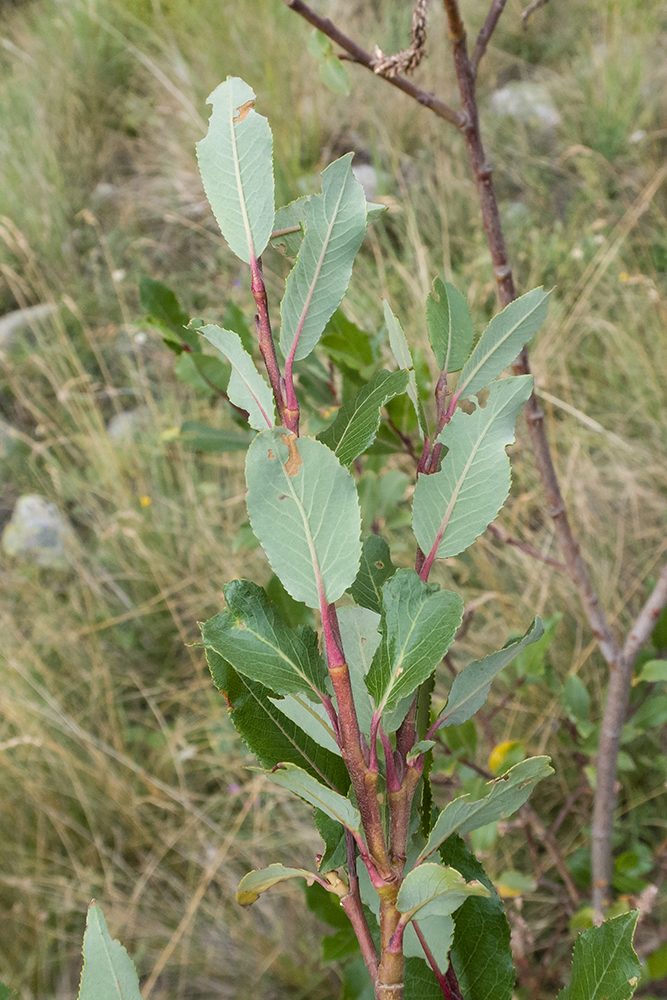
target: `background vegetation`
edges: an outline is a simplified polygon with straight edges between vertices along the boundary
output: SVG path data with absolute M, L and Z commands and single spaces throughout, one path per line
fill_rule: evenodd
M 41 493 L 65 512 L 75 530 L 71 571 L 42 570 L 3 555 L 0 561 L 0 975 L 27 998 L 74 995 L 85 911 L 91 897 L 103 902 L 111 930 L 125 940 L 153 996 L 332 997 L 339 991 L 336 967 L 319 964 L 313 920 L 296 888 L 241 913 L 232 898 L 240 874 L 274 860 L 303 864 L 319 849 L 304 812 L 246 769 L 248 759 L 206 671 L 196 623 L 219 610 L 222 584 L 238 575 L 270 578 L 262 557 L 246 546 L 242 454 L 193 453 L 176 438 L 184 419 L 231 427 L 229 412 L 207 390 L 183 382 L 159 336 L 142 325 L 137 283 L 144 273 L 169 283 L 189 312 L 219 322 L 230 300 L 252 317 L 247 276 L 219 239 L 197 175 L 193 144 L 205 132 L 207 94 L 227 74 L 240 74 L 254 86 L 275 133 L 279 199 L 310 191 L 327 160 L 354 146 L 374 165 L 389 212 L 364 244 L 345 306 L 348 316 L 369 332 L 381 332 L 380 294 L 388 294 L 413 343 L 426 343 L 423 303 L 434 275 L 445 276 L 465 292 L 479 326 L 496 308 L 491 268 L 461 140 L 453 130 L 354 66 L 350 98 L 325 91 L 306 45 L 309 29 L 277 0 L 62 0 L 36 0 L 2 7 L 0 24 L 0 313 L 38 303 L 58 303 L 57 312 L 1 345 L 0 515 L 6 522 L 20 493 Z M 487 149 L 492 157 L 519 289 L 556 285 L 548 323 L 532 354 L 567 498 L 602 597 L 620 627 L 632 621 L 667 550 L 667 374 L 667 23 L 663 4 L 636 0 L 551 0 L 521 32 L 521 4 L 511 0 L 481 73 L 480 94 Z M 459 667 L 525 628 L 535 612 L 561 617 L 545 659 L 497 683 L 483 726 L 462 728 L 437 776 L 440 795 L 498 766 L 498 744 L 518 741 L 511 754 L 552 754 L 558 775 L 538 789 L 530 803 L 547 827 L 557 822 L 556 853 L 524 816 L 499 840 L 491 830 L 476 846 L 507 897 L 524 997 L 555 995 L 577 923 L 585 920 L 591 764 L 606 672 L 567 576 L 486 533 L 469 552 L 439 569 L 477 608 L 471 628 L 452 656 Z M 667 875 L 665 685 L 638 684 L 623 748 L 615 884 L 621 910 Z M 513 495 L 499 522 L 511 535 L 558 559 L 521 421 Z M 326 10 L 365 44 L 393 52 L 406 44 L 410 16 L 406 4 L 334 0 Z M 383 478 L 368 464 L 363 491 L 398 552 L 409 509 L 400 455 Z M 498 114 L 491 94 L 514 80 L 542 85 L 561 118 L 551 129 Z M 652 962 L 643 995 L 667 996 L 667 901 L 660 893 L 638 930 L 638 951 Z M 429 52 L 418 82 L 454 103 L 455 87 L 438 3 L 431 10 Z M 274 252 L 265 263 L 275 303 L 285 266 Z M 486 4 L 470 0 L 464 5 L 472 30 L 482 23 Z M 124 436 L 109 436 L 108 421 L 131 409 Z M 566 860 L 576 897 L 563 884 Z

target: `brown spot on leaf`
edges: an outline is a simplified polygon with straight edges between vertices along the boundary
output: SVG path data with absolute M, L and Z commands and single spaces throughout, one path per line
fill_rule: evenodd
M 245 120 L 250 110 L 254 108 L 255 100 L 250 100 L 237 108 L 238 111 L 238 115 L 232 119 L 234 123 L 239 123 Z
M 476 407 L 475 403 L 471 400 L 467 399 L 462 399 L 464 400 L 459 401 L 458 405 L 463 412 L 469 415 L 476 411 Z
M 365 637 L 361 637 L 360 639 L 360 643 L 362 646 L 366 644 L 367 643 L 367 639 Z
M 384 568 L 384 562 L 381 560 L 377 560 L 374 564 L 377 569 L 380 570 Z
M 490 393 L 490 387 L 485 387 L 475 394 L 478 400 L 480 408 L 484 409 L 486 407 Z
M 275 459 L 275 456 L 272 450 L 273 449 L 269 449 L 268 454 L 268 458 L 271 459 Z
M 289 456 L 284 468 L 289 476 L 294 477 L 298 474 L 298 468 L 303 465 L 303 460 L 298 450 L 296 442 L 298 437 L 293 433 L 287 434 L 282 433 L 281 438 L 282 442 L 289 448 Z

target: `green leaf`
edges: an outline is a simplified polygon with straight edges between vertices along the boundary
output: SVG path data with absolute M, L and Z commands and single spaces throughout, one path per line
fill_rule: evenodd
M 328 322 L 320 343 L 326 354 L 337 366 L 359 371 L 374 365 L 376 360 L 372 341 L 368 333 L 362 330 L 347 318 L 341 309 L 337 309 Z
M 142 1000 L 137 973 L 133 963 L 124 947 L 117 941 L 111 939 L 101 907 L 93 902 L 88 910 L 83 946 L 83 955 L 84 961 L 79 990 L 79 1000 Z
M 319 62 L 318 66 L 320 77 L 329 90 L 336 94 L 350 95 L 350 80 L 347 72 L 342 62 L 335 54 L 331 53 L 323 57 Z
M 404 1000 L 442 1000 L 443 995 L 437 980 L 434 974 L 424 959 L 406 956 L 404 979 Z
M 435 746 L 435 741 L 431 740 L 421 740 L 413 746 L 407 755 L 406 759 L 408 764 L 415 761 L 418 757 L 427 752 Z
M 320 871 L 326 872 L 339 867 L 347 862 L 347 852 L 344 826 L 331 818 L 319 809 L 315 809 L 314 816 L 317 829 L 325 844 L 325 849 L 318 867 Z M 327 898 L 331 898 L 327 892 Z
M 401 886 L 396 904 L 399 912 L 412 918 L 418 914 L 422 918 L 433 916 L 450 916 L 470 896 L 490 896 L 489 890 L 479 881 L 467 882 L 459 872 L 450 867 L 444 867 L 436 863 L 426 863 L 418 866 L 408 873 Z
M 441 370 L 451 373 L 461 370 L 471 353 L 474 337 L 473 321 L 464 296 L 449 282 L 444 283 L 439 277 L 433 281 L 433 292 L 429 294 L 427 301 L 427 324 L 429 340 L 438 366 Z
M 254 435 L 211 427 L 202 423 L 194 421 L 187 421 L 181 427 L 179 433 L 178 440 L 194 450 L 214 452 L 246 451 Z
M 437 544 L 437 557 L 444 558 L 458 554 L 474 542 L 496 516 L 506 500 L 511 485 L 510 464 L 505 448 L 514 441 L 514 424 L 532 390 L 532 376 L 520 376 L 495 382 L 490 388 L 487 404 L 470 415 L 457 411 L 437 439 L 449 449 L 440 471 L 432 475 L 420 475 L 415 488 L 413 506 L 413 529 L 421 550 L 428 554 Z
M 175 336 L 175 343 L 186 344 L 196 349 L 198 345 L 196 333 L 186 329 L 190 321 L 189 315 L 182 310 L 174 292 L 163 283 L 142 275 L 139 285 L 139 291 L 142 308 L 149 314 L 149 318 L 156 320 Z
M 558 1000 L 631 1000 L 642 975 L 642 968 L 633 947 L 633 938 L 639 912 L 636 910 L 604 922 L 601 926 L 582 932 L 575 942 L 572 966 L 572 976 L 570 984 L 559 993 Z
M 408 371 L 398 371 L 391 373 L 383 369 L 378 371 L 370 382 L 362 388 L 354 400 L 350 401 L 342 406 L 332 424 L 316 438 L 332 450 L 342 465 L 349 465 L 373 443 L 380 424 L 380 409 L 389 401 L 405 391 L 409 380 Z
M 276 575 L 274 573 L 264 589 L 267 595 L 276 608 L 281 617 L 291 628 L 295 628 L 299 625 L 314 625 L 314 615 L 312 610 L 301 603 L 296 601 L 289 595 Z
M 300 360 L 308 356 L 319 340 L 329 319 L 340 304 L 351 278 L 353 263 L 366 230 L 366 201 L 363 189 L 351 172 L 352 154 L 348 154 L 327 167 L 322 174 L 322 194 L 315 196 L 305 203 L 304 212 L 306 233 L 295 265 L 288 277 L 281 306 L 282 319 L 280 345 L 284 357 Z
M 263 870 L 253 870 L 243 877 L 236 892 L 236 902 L 245 907 L 249 906 L 257 900 L 261 894 L 275 885 L 296 877 L 304 878 L 309 886 L 316 880 L 315 874 L 303 869 L 289 868 L 275 862 Z
M 388 207 L 385 204 L 368 202 L 367 205 L 367 220 L 368 226 L 374 222 L 388 211 Z
M 258 430 L 263 430 L 268 427 L 273 427 L 275 416 L 273 393 L 257 369 L 251 357 L 244 349 L 238 334 L 213 325 L 208 325 L 200 329 L 199 333 L 203 337 L 224 355 L 232 366 L 232 371 L 227 389 L 227 393 L 232 403 L 248 412 L 250 426 Z
M 328 714 L 321 702 L 314 702 L 305 697 L 298 695 L 289 695 L 281 699 L 270 699 L 275 706 L 314 740 L 319 745 L 340 756 L 341 752 L 336 742 L 334 732 Z
M 590 697 L 584 684 L 580 678 L 574 674 L 570 674 L 566 679 L 561 697 L 561 701 L 569 716 L 573 722 L 584 722 L 588 721 L 590 709 Z
M 357 576 L 361 549 L 360 535 L 361 521 L 355 484 L 352 477 L 326 446 L 310 438 L 297 438 L 278 428 L 259 433 L 250 447 L 246 461 L 247 507 L 253 530 L 260 541 L 273 569 L 293 598 L 315 608 L 320 608 L 320 597 L 328 604 L 338 599 Z
M 199 166 L 206 194 L 221 231 L 233 252 L 246 263 L 260 256 L 267 244 L 273 230 L 274 212 L 273 141 L 268 121 L 253 110 L 256 97 L 252 89 L 239 77 L 228 77 L 226 81 L 218 86 L 206 101 L 213 106 L 207 136 L 196 145 Z
M 530 758 L 515 765 L 500 778 L 488 783 L 489 793 L 481 799 L 472 802 L 469 795 L 462 795 L 451 801 L 440 814 L 432 830 L 427 844 L 420 856 L 420 860 L 427 858 L 454 832 L 462 835 L 498 820 L 507 819 L 523 805 L 537 782 L 554 772 L 549 764 L 550 758 L 542 756 Z
M 373 711 L 365 680 L 381 638 L 377 630 L 380 623 L 380 615 L 364 607 L 345 606 L 338 609 L 338 619 L 343 648 L 348 665 L 355 706 L 361 732 L 369 735 Z
M 232 300 L 228 300 L 226 306 L 222 321 L 222 325 L 224 329 L 230 330 L 238 334 L 241 340 L 243 348 L 247 353 L 252 354 L 255 348 L 255 339 L 248 326 L 243 312 Z
M 218 358 L 201 352 L 193 352 L 187 356 L 191 361 L 199 374 L 208 386 L 218 389 L 221 392 L 227 392 L 231 371 L 231 366 Z
M 407 369 L 409 373 L 409 382 L 407 391 L 414 407 L 422 437 L 428 434 L 428 429 L 422 404 L 419 398 L 413 359 L 406 339 L 400 323 L 392 311 L 387 301 L 383 299 L 384 316 L 388 334 L 391 351 L 400 369 Z
M 451 916 L 431 916 L 423 919 L 420 913 L 416 923 L 440 969 L 446 970 L 448 965 L 448 957 L 454 933 L 454 922 Z M 412 957 L 423 958 L 425 953 L 411 921 L 405 929 L 403 940 L 403 951 L 406 958 Z
M 235 580 L 225 586 L 223 590 L 228 608 L 200 626 L 205 647 L 211 648 L 231 664 L 235 670 L 283 695 L 298 694 L 307 691 L 318 697 L 318 692 L 326 692 L 328 676 L 327 671 L 319 651 L 317 634 L 308 626 L 301 626 L 295 630 L 288 628 L 261 587 L 249 581 Z
M 649 660 L 643 664 L 640 672 L 633 681 L 634 685 L 643 682 L 651 683 L 662 682 L 667 682 L 667 660 Z
M 510 930 L 503 904 L 479 862 L 473 857 L 460 837 L 453 835 L 439 848 L 442 862 L 455 868 L 467 879 L 478 879 L 492 892 L 488 898 L 469 898 L 454 915 L 455 930 L 451 954 L 452 964 L 465 1000 L 512 1000 L 514 981 L 514 973 L 510 943 Z
M 356 578 L 349 591 L 357 604 L 381 614 L 381 590 L 383 585 L 395 572 L 396 568 L 392 563 L 389 547 L 385 539 L 378 535 L 372 534 L 364 540 L 359 571 Z
M 268 779 L 279 786 L 287 789 L 334 820 L 356 833 L 361 833 L 361 819 L 359 811 L 348 799 L 322 784 L 306 771 L 292 763 L 285 763 L 266 775 Z
M 276 248 L 283 247 L 286 255 L 293 259 L 297 257 L 303 240 L 305 228 L 305 207 L 311 198 L 311 194 L 299 198 L 280 208 L 276 212 L 274 220 L 274 233 L 297 226 L 299 231 L 288 233 L 283 233 L 277 236 L 272 236 L 271 245 Z
M 315 58 L 319 60 L 333 52 L 333 45 L 329 37 L 315 28 L 309 36 L 307 43 L 308 52 Z
M 13 995 L 11 990 L 2 983 L 0 981 L 0 1000 L 10 1000 L 11 996 Z
M 233 724 L 246 745 L 265 768 L 270 768 L 281 762 L 290 762 L 300 765 L 315 777 L 327 782 L 344 794 L 349 787 L 349 776 L 341 758 L 322 748 L 281 712 L 270 700 L 274 692 L 236 672 L 231 665 L 212 649 L 206 648 L 206 656 L 215 685 L 224 694 Z
M 558 612 L 543 621 L 543 635 L 520 651 L 514 663 L 514 670 L 519 677 L 532 678 L 544 676 L 545 667 L 545 656 L 555 636 L 556 629 L 563 617 L 562 613 Z
M 542 620 L 538 617 L 533 622 L 523 637 L 511 640 L 500 650 L 470 664 L 461 671 L 454 680 L 446 706 L 440 714 L 439 719 L 440 726 L 459 726 L 472 717 L 485 702 L 490 690 L 491 683 L 497 674 L 505 667 L 528 645 L 539 640 L 543 633 Z
M 463 612 L 463 601 L 459 595 L 422 581 L 412 569 L 400 569 L 382 587 L 382 619 L 380 627 L 383 636 L 365 682 L 379 712 L 395 708 L 402 699 L 410 695 L 433 671 L 447 651 L 461 623 Z
M 456 387 L 456 396 L 467 397 L 486 387 L 504 371 L 515 359 L 525 344 L 532 338 L 547 317 L 549 293 L 545 293 L 542 288 L 536 288 L 511 303 L 491 320 L 462 371 Z

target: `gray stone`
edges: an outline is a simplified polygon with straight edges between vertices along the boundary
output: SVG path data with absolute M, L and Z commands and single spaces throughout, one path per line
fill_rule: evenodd
M 18 333 L 23 330 L 31 328 L 34 323 L 40 322 L 55 314 L 58 310 L 58 305 L 54 303 L 46 303 L 13 311 L 0 316 L 0 349 L 9 350 L 14 344 Z
M 146 406 L 124 411 L 111 418 L 107 427 L 109 437 L 118 441 L 130 441 L 147 428 L 150 421 L 150 412 Z
M 357 181 L 362 185 L 367 201 L 373 202 L 377 194 L 378 186 L 378 178 L 376 170 L 371 164 L 366 163 L 354 164 L 353 162 L 352 172 Z
M 510 117 L 520 122 L 537 127 L 545 131 L 553 130 L 560 122 L 560 114 L 556 108 L 549 92 L 543 85 L 527 82 L 512 83 L 493 93 L 491 97 L 492 107 L 499 116 Z
M 48 502 L 44 497 L 34 494 L 26 494 L 17 499 L 11 519 L 4 529 L 2 536 L 2 549 L 6 555 L 14 556 L 46 568 L 65 569 L 71 564 L 68 549 L 73 537 L 72 529 L 67 523 L 55 504 Z

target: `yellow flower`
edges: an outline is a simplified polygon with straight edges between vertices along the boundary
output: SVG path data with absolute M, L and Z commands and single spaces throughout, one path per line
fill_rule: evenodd
M 140 505 L 145 508 L 149 507 L 152 503 L 152 498 L 146 495 L 139 498 Z

